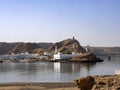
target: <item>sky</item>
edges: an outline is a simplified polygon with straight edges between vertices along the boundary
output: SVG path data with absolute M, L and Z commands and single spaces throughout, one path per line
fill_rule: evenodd
M 72 38 L 73 36 L 79 41 L 82 46 L 88 46 L 86 45 L 95 46 L 105 46 L 109 47 L 120 46 L 120 0 L 0 0 L 0 42 L 57 42 L 68 38 Z

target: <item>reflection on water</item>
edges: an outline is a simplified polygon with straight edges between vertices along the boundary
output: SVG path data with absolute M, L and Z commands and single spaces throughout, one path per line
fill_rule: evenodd
M 55 62 L 54 65 L 54 70 L 56 73 L 60 73 L 73 72 L 71 73 L 81 72 L 80 68 L 81 69 L 84 69 L 82 68 L 86 69 L 86 73 L 87 71 L 89 76 L 90 68 L 91 67 L 92 67 L 96 64 L 94 63 L 81 63 L 83 64 L 79 63 L 69 63 L 65 62 L 67 63 Z
M 57 73 L 61 73 L 74 71 L 72 69 L 72 63 L 63 63 L 58 62 L 54 63 L 54 71 Z
M 45 62 L 27 63 L 6 63 L 0 64 L 0 82 L 67 82 L 72 81 L 77 78 L 83 77 L 89 75 L 97 75 L 110 74 L 114 74 L 114 72 L 116 69 L 120 69 L 120 57 L 117 57 L 113 58 L 112 56 L 112 59 L 110 61 L 106 58 L 104 62 L 90 63 L 77 63 L 57 62 Z

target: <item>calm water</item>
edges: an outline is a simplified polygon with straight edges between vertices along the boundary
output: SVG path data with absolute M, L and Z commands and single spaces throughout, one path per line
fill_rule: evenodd
M 105 61 L 104 62 L 90 63 L 62 63 L 54 62 L 56 63 L 50 62 L 45 62 L 27 63 L 8 63 L 0 64 L 0 82 L 70 82 L 77 78 L 82 77 L 89 75 L 99 75 L 110 74 L 114 74 L 114 72 L 116 69 L 120 69 L 120 56 L 116 56 L 118 57 L 112 57 L 112 58 L 109 62 L 109 60 L 104 58 Z

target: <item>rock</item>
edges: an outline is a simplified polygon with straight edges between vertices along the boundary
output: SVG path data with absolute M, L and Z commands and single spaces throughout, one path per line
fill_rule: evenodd
M 80 88 L 80 90 L 120 90 L 120 75 L 104 75 L 100 76 L 88 76 L 84 78 L 82 78 L 75 80 L 76 85 L 77 83 L 78 88 Z M 92 83 L 90 86 L 89 83 Z M 92 79 L 89 79 L 90 78 Z
M 93 77 L 89 76 L 87 76 L 87 77 L 75 80 L 76 85 L 77 83 L 78 88 L 80 88 L 80 90 L 91 90 L 93 86 L 95 83 L 95 81 Z

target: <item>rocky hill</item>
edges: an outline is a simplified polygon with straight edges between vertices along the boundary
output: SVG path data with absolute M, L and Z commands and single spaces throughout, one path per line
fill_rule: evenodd
M 85 49 L 81 46 L 80 46 L 79 42 L 75 39 L 71 38 L 73 39 L 69 38 L 71 39 L 67 39 L 56 43 L 21 43 L 23 42 L 19 43 L 0 43 L 0 54 L 7 54 L 16 53 L 14 54 L 27 52 L 32 53 L 41 53 L 39 54 L 46 52 L 54 53 L 56 45 L 58 50 L 58 51 L 62 53 L 70 53 L 74 52 L 81 53 L 85 52 Z
M 22 53 L 26 52 L 33 53 L 41 53 L 45 52 L 45 51 L 54 53 L 56 45 L 57 47 L 59 52 L 66 53 L 70 53 L 74 52 L 81 53 L 85 52 L 85 49 L 81 46 L 80 46 L 79 42 L 75 39 L 71 38 L 73 39 L 68 39 L 55 43 L 0 43 L 0 54 L 3 54 L 10 53 L 8 54 L 13 53 Z
M 67 39 L 56 43 L 52 45 L 49 49 L 53 51 L 55 50 L 55 46 L 56 48 L 57 46 L 58 52 L 65 53 L 73 53 L 71 52 L 81 53 L 85 52 L 85 50 L 76 39 Z

